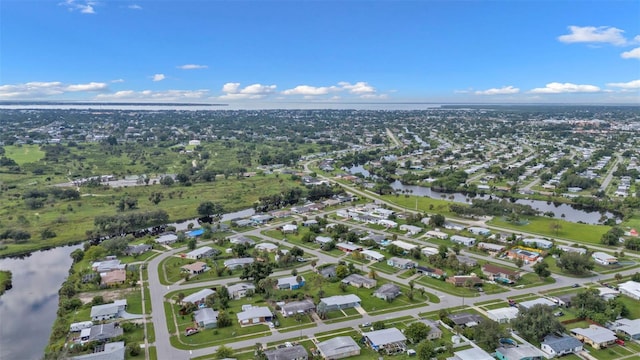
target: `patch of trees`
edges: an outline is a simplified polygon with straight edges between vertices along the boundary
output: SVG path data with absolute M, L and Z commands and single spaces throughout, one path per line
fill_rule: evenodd
M 307 187 L 307 194 L 306 198 L 310 201 L 315 201 L 323 199 L 331 198 L 332 196 L 345 192 L 340 186 L 333 187 L 325 184 L 320 185 L 316 185 Z
M 258 201 L 254 205 L 254 209 L 258 212 L 265 212 L 280 209 L 284 207 L 294 205 L 298 203 L 304 197 L 302 189 L 298 188 L 291 188 L 286 190 L 280 194 L 277 194 L 260 197 Z
M 579 187 L 583 189 L 589 189 L 598 187 L 599 183 L 594 179 L 590 179 L 574 174 L 567 172 L 562 175 L 561 180 L 560 187 L 566 188 L 573 187 Z
M 557 261 L 557 266 L 561 269 L 569 273 L 576 275 L 583 275 L 588 273 L 594 268 L 595 264 L 591 257 L 587 254 L 582 254 L 571 252 L 564 252 Z
M 25 242 L 31 238 L 31 234 L 28 232 L 23 230 L 15 229 L 8 229 L 0 233 L 0 240 L 5 240 L 9 239 L 13 240 L 16 244 Z
M 602 235 L 600 242 L 603 244 L 608 245 L 618 245 L 619 243 L 619 239 L 624 235 L 624 231 L 622 228 L 618 227 L 612 227 L 612 228 Z
M 629 311 L 623 303 L 617 299 L 605 300 L 601 297 L 597 289 L 589 289 L 580 293 L 579 293 L 571 299 L 571 306 L 576 309 L 578 318 L 583 319 L 590 319 L 598 323 L 603 324 L 609 321 L 612 321 L 619 317 L 624 317 L 629 315 Z
M 513 328 L 518 331 L 519 334 L 528 341 L 538 343 L 543 340 L 546 335 L 558 332 L 559 333 L 564 332 L 564 326 L 559 322 L 558 318 L 553 315 L 554 310 L 550 307 L 545 305 L 535 305 L 528 309 L 521 309 L 517 317 L 512 322 Z
M 456 214 L 470 216 L 468 215 L 482 216 L 486 215 L 501 216 L 507 213 L 516 213 L 522 216 L 535 216 L 539 214 L 539 212 L 528 205 L 513 203 L 505 199 L 500 200 L 494 199 L 489 200 L 479 199 L 473 199 L 470 206 L 459 204 L 450 204 L 450 210 Z
M 163 210 L 159 209 L 142 212 L 125 213 L 113 215 L 104 215 L 96 216 L 94 220 L 95 229 L 94 230 L 95 234 L 101 236 L 110 236 L 127 234 L 146 227 L 162 225 L 169 221 L 169 215 Z
M 454 171 L 449 174 L 439 178 L 433 182 L 432 181 L 431 187 L 433 190 L 445 192 L 452 192 L 460 190 L 465 183 L 469 175 L 464 171 Z

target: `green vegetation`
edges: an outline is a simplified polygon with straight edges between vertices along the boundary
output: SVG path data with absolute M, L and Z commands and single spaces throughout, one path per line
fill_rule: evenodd
M 5 152 L 5 156 L 10 159 L 14 160 L 18 165 L 23 165 L 29 163 L 35 163 L 39 161 L 45 157 L 45 152 L 40 149 L 40 146 L 36 145 L 17 145 L 13 146 L 4 146 Z
M 12 274 L 10 271 L 6 271 L 0 270 L 0 295 L 4 294 L 5 291 L 11 289 L 12 285 Z
M 553 237 L 571 240 L 578 243 L 599 244 L 603 234 L 610 230 L 610 226 L 582 224 L 569 222 L 561 220 L 547 218 L 546 217 L 525 217 L 527 224 L 520 225 L 509 222 L 503 218 L 497 216 L 487 223 L 490 225 L 510 229 L 516 232 L 523 232 L 535 234 L 548 237 Z M 559 223 L 561 226 L 557 231 L 551 228 L 552 223 Z

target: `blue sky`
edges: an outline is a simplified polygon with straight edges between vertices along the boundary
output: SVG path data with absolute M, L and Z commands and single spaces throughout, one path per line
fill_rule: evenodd
M 170 101 L 226 103 L 367 102 L 554 103 L 640 103 L 640 1 L 517 1 L 381 1 L 182 1 L 2 0 L 0 8 L 0 100 Z

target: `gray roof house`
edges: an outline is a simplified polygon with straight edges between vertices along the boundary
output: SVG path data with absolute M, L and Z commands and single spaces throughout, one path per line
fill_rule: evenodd
M 374 351 L 383 351 L 387 354 L 395 354 L 404 352 L 406 349 L 406 338 L 401 331 L 394 327 L 385 329 L 368 332 L 363 332 L 362 334 L 365 340 Z
M 335 360 L 359 355 L 361 350 L 360 346 L 349 336 L 340 336 L 318 343 L 317 347 L 322 357 L 328 360 Z
M 234 245 L 238 244 L 242 244 L 249 247 L 255 245 L 255 241 L 244 235 L 239 235 L 230 238 L 230 243 Z
M 469 327 L 475 326 L 479 323 L 483 321 L 484 318 L 480 315 L 462 312 L 458 313 L 450 314 L 446 317 L 450 320 L 456 325 L 459 325 Z
M 90 328 L 81 330 L 80 339 L 82 343 L 94 341 L 104 342 L 123 334 L 123 329 L 119 326 L 117 322 L 114 322 L 105 324 L 95 325 Z
M 93 321 L 98 321 L 112 319 L 118 317 L 120 312 L 125 310 L 127 305 L 126 298 L 121 300 L 116 300 L 112 303 L 100 305 L 92 306 L 90 316 Z
M 541 343 L 541 350 L 547 354 L 549 358 L 560 356 L 577 352 L 583 350 L 583 345 L 581 341 L 571 336 L 564 334 L 560 336 L 554 335 L 547 335 Z
M 248 258 L 237 258 L 225 260 L 223 263 L 226 268 L 231 269 L 238 269 L 243 267 L 254 262 L 254 259 L 250 257 L 246 257 Z
M 347 284 L 358 288 L 362 287 L 367 288 L 374 288 L 377 284 L 377 280 L 373 279 L 357 274 L 350 274 L 341 281 Z
M 319 312 L 326 312 L 339 309 L 351 308 L 355 307 L 360 306 L 361 300 L 357 295 L 351 294 L 345 295 L 337 295 L 321 299 L 317 307 Z
M 194 312 L 194 320 L 198 325 L 198 327 L 206 329 L 217 328 L 217 322 L 218 312 L 212 309 L 207 307 L 208 308 L 203 308 L 198 310 Z
M 127 255 L 134 256 L 139 255 L 146 252 L 151 250 L 153 246 L 146 244 L 139 244 L 137 245 L 128 245 L 125 250 L 124 253 Z
M 308 313 L 316 308 L 315 304 L 310 299 L 305 299 L 305 300 L 289 302 L 281 306 L 281 312 L 284 317 L 292 316 L 299 313 Z
M 208 246 L 204 246 L 202 247 L 194 250 L 186 254 L 186 258 L 191 259 L 200 259 L 205 257 L 209 257 L 217 254 L 219 251 Z
M 155 239 L 155 242 L 162 245 L 169 245 L 175 243 L 179 237 L 175 234 L 171 233 L 166 233 L 159 236 L 159 237 Z
M 539 349 L 530 344 L 521 344 L 514 347 L 499 347 L 495 350 L 496 352 L 496 357 L 500 360 L 546 360 L 545 354 Z
M 235 299 L 236 300 L 245 297 L 247 293 L 247 291 L 251 290 L 255 291 L 255 287 L 253 284 L 249 283 L 239 283 L 231 285 L 227 285 L 227 289 L 231 298 Z
M 614 327 L 615 331 L 623 334 L 635 340 L 640 340 L 640 319 L 630 320 L 625 318 L 614 320 Z
M 420 322 L 430 327 L 429 328 L 429 332 L 427 336 L 427 340 L 434 340 L 439 339 L 442 337 L 443 333 L 439 326 L 438 322 L 431 320 L 425 319 L 417 320 Z
M 290 347 L 279 348 L 263 351 L 268 360 L 308 360 L 308 355 L 307 350 L 301 345 L 290 346 Z
M 123 341 L 116 342 L 108 343 L 104 344 L 104 348 L 103 351 L 96 352 L 89 354 L 71 357 L 72 360 L 125 360 L 125 346 Z
M 242 325 L 250 325 L 264 323 L 272 320 L 273 315 L 268 307 L 250 307 L 245 310 L 241 312 L 237 313 L 238 322 Z
M 587 328 L 575 328 L 571 330 L 572 335 L 574 335 L 577 339 L 589 344 L 594 348 L 597 349 L 605 348 L 606 346 L 614 343 L 617 338 L 614 332 L 606 328 L 596 325 L 591 325 Z
M 211 289 L 207 288 L 200 290 L 192 294 L 185 296 L 181 302 L 184 303 L 193 303 L 197 305 L 204 302 L 207 297 L 215 293 L 215 291 Z
M 373 294 L 376 297 L 387 301 L 391 301 L 400 295 L 401 293 L 400 287 L 398 285 L 391 283 L 387 283 L 378 288 Z
M 325 278 L 332 278 L 336 277 L 336 265 L 332 265 L 321 268 L 317 272 Z

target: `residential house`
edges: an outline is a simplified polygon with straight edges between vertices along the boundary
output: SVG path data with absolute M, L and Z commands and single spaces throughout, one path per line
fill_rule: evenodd
M 517 317 L 519 313 L 519 309 L 516 307 L 505 307 L 503 308 L 492 309 L 486 311 L 487 315 L 490 319 L 499 323 L 508 323 Z
M 618 259 L 615 257 L 606 253 L 602 252 L 593 252 L 592 257 L 596 263 L 603 265 L 613 265 L 618 263 Z
M 125 249 L 124 251 L 125 255 L 132 256 L 138 256 L 151 250 L 153 246 L 146 244 L 140 244 L 136 245 L 128 245 Z
M 265 356 L 266 356 L 267 360 L 308 360 L 308 353 L 305 347 L 301 345 L 295 345 L 286 347 L 272 349 L 263 351 Z
M 467 230 L 473 234 L 475 235 L 484 236 L 488 236 L 492 233 L 491 232 L 489 229 L 480 227 L 469 227 Z
M 465 255 L 460 255 L 462 254 L 456 256 L 456 257 L 459 263 L 462 264 L 466 265 L 469 267 L 474 267 L 479 263 L 475 259 Z
M 194 293 L 186 296 L 181 301 L 183 304 L 190 303 L 197 305 L 204 303 L 207 297 L 215 293 L 215 291 L 211 289 L 207 288 L 205 288 Z
M 374 351 L 378 352 L 382 351 L 388 355 L 402 353 L 406 351 L 406 338 L 402 332 L 394 327 L 385 329 L 367 332 L 362 333 L 364 340 Z
M 104 324 L 94 325 L 90 328 L 81 330 L 80 337 L 79 336 L 80 343 L 84 343 L 93 341 L 102 342 L 107 342 L 111 339 L 123 335 L 123 330 L 117 322 L 112 322 Z
M 281 314 L 285 317 L 293 316 L 297 314 L 305 314 L 315 310 L 316 307 L 312 300 L 306 299 L 299 301 L 294 301 L 281 305 Z
M 292 234 L 297 232 L 298 230 L 298 229 L 297 225 L 291 224 L 287 224 L 282 227 L 282 233 L 285 234 Z
M 408 235 L 416 235 L 420 233 L 423 229 L 420 227 L 412 225 L 402 224 L 404 225 L 400 225 L 399 228 L 401 231 L 405 231 L 407 234 Z
M 93 326 L 93 322 L 91 321 L 82 321 L 84 322 L 80 322 L 72 323 L 70 326 L 70 332 L 78 332 L 84 329 L 87 329 L 92 327 Z
M 431 230 L 426 232 L 426 236 L 433 238 L 445 240 L 448 239 L 449 235 L 447 233 L 435 230 Z
M 475 326 L 485 319 L 480 315 L 463 312 L 456 313 L 450 314 L 446 317 L 456 325 L 466 327 L 471 327 Z
M 361 347 L 349 336 L 338 336 L 322 342 L 317 343 L 317 348 L 321 356 L 326 360 L 335 360 L 360 355 Z
M 596 325 L 591 324 L 588 328 L 577 328 L 571 329 L 571 334 L 581 341 L 585 343 L 589 344 L 595 349 L 600 349 L 605 348 L 609 345 L 613 344 L 617 338 L 614 332 L 606 328 Z
M 640 319 L 631 320 L 624 318 L 618 319 L 614 321 L 613 329 L 624 336 L 636 340 L 640 340 Z
M 324 278 L 335 278 L 336 276 L 336 265 L 330 265 L 321 268 L 317 268 L 317 272 Z
M 398 227 L 398 223 L 394 221 L 385 219 L 383 219 L 377 221 L 377 224 L 385 227 L 389 229 L 390 228 L 394 228 Z
M 304 277 L 300 276 L 300 282 L 298 282 L 298 276 L 288 276 L 290 277 L 286 277 L 277 279 L 277 283 L 276 287 L 281 290 L 295 290 L 301 288 L 305 285 L 305 281 Z
M 191 264 L 184 265 L 181 267 L 181 271 L 187 273 L 191 275 L 196 275 L 201 274 L 208 270 L 209 270 L 207 264 L 203 262 L 198 261 Z
M 314 219 L 308 219 L 310 220 L 303 221 L 302 226 L 307 227 L 313 226 L 314 225 L 318 225 L 318 221 Z
M 416 263 L 413 261 L 409 259 L 394 257 L 391 258 L 387 260 L 387 265 L 400 269 L 411 269 L 416 267 Z
M 579 352 L 583 350 L 583 346 L 582 342 L 574 337 L 564 334 L 559 335 L 561 336 L 550 334 L 552 335 L 547 335 L 541 343 L 541 350 L 550 358 L 556 357 Z
M 111 319 L 119 317 L 119 314 L 125 310 L 127 306 L 127 302 L 126 298 L 121 300 L 116 300 L 112 303 L 100 305 L 92 306 L 90 314 L 92 321 L 99 321 Z
M 450 237 L 450 240 L 454 243 L 455 243 L 468 247 L 474 246 L 476 239 L 469 237 L 458 235 L 454 235 Z
M 210 329 L 217 327 L 218 316 L 218 312 L 210 308 L 206 307 L 197 310 L 193 313 L 195 322 L 199 328 Z
M 251 247 L 255 245 L 255 241 L 248 237 L 244 235 L 240 235 L 229 238 L 230 244 L 235 245 L 239 245 L 239 244 L 243 245 L 247 247 Z
M 486 264 L 482 266 L 482 270 L 485 276 L 489 279 L 493 281 L 507 283 L 512 283 L 520 278 L 520 273 L 517 271 L 508 269 L 491 264 Z
M 358 288 L 362 287 L 367 288 L 374 288 L 377 284 L 377 280 L 370 278 L 357 274 L 350 274 L 341 281 L 344 283 Z
M 232 299 L 237 300 L 246 296 L 248 291 L 255 291 L 255 287 L 253 284 L 249 283 L 239 283 L 231 285 L 227 285 L 227 289 L 229 294 Z
M 360 306 L 361 300 L 357 295 L 351 294 L 345 295 L 337 295 L 321 299 L 317 307 L 318 313 L 326 312 L 341 309 L 352 308 Z
M 73 360 L 125 360 L 125 350 L 126 350 L 124 342 L 120 341 L 121 342 L 113 342 L 104 344 L 104 347 L 100 347 L 101 351 L 94 351 L 93 353 L 71 357 L 70 359 Z
M 255 249 L 259 251 L 276 252 L 277 252 L 278 248 L 279 247 L 275 244 L 268 242 L 262 242 L 264 243 L 260 243 L 255 246 Z
M 166 234 L 161 234 L 159 237 L 154 240 L 157 244 L 164 245 L 170 245 L 174 243 L 178 240 L 178 236 L 176 234 L 172 233 L 164 233 Z
M 563 245 L 556 245 L 557 248 L 565 252 L 569 252 L 576 253 L 583 255 L 587 253 L 587 249 L 579 247 L 574 247 Z
M 265 214 L 260 214 L 258 215 L 254 215 L 250 217 L 250 219 L 254 224 L 259 225 L 265 224 L 274 218 L 273 217 L 273 216 Z
M 437 248 L 428 246 L 426 246 L 421 249 L 421 253 L 426 256 L 429 256 L 434 255 L 439 253 L 439 251 Z
M 194 250 L 186 254 L 185 256 L 187 259 L 191 259 L 196 260 L 209 257 L 216 255 L 219 251 L 208 246 L 204 246 L 202 247 Z
M 632 281 L 626 281 L 618 286 L 620 293 L 627 296 L 631 297 L 631 298 L 636 300 L 640 300 L 640 282 Z
M 454 356 L 446 359 L 449 360 L 495 360 L 495 358 L 485 351 L 478 347 L 472 347 L 472 348 L 464 350 L 454 352 Z
M 498 347 L 496 350 L 496 355 L 495 355 L 498 360 L 546 360 L 545 354 L 539 349 L 530 344 L 520 344 L 517 346 L 511 347 Z
M 439 279 L 446 275 L 446 274 L 443 270 L 436 268 L 432 268 L 421 266 L 417 266 L 416 269 L 418 273 L 421 273 L 437 279 Z
M 418 247 L 418 246 L 414 244 L 405 242 L 400 240 L 394 240 L 396 241 L 392 241 L 391 244 L 396 246 L 404 250 L 405 253 L 409 253 L 411 250 L 419 248 Z
M 548 306 L 552 308 L 554 308 L 558 306 L 555 302 L 546 298 L 539 298 L 535 299 L 526 301 L 523 301 L 518 304 L 520 308 L 528 309 L 532 308 L 534 306 L 539 305 L 543 305 Z
M 252 225 L 254 223 L 250 220 L 246 219 L 239 219 L 237 220 L 232 220 L 232 225 L 235 224 L 235 226 L 240 227 L 247 227 Z
M 391 283 L 386 283 L 377 289 L 373 294 L 374 296 L 383 300 L 390 301 L 401 295 L 401 291 L 399 286 L 395 284 Z
M 315 239 L 315 243 L 320 244 L 321 246 L 332 242 L 333 240 L 332 238 L 324 236 L 317 236 Z
M 502 252 L 505 248 L 505 246 L 503 245 L 496 244 L 483 242 L 479 242 L 476 246 L 480 249 L 488 250 L 486 251 L 491 252 L 497 253 Z
M 546 249 L 544 250 L 550 249 L 555 244 L 551 241 L 539 238 L 526 238 L 522 240 L 525 245 L 531 247 L 533 247 L 539 249 Z
M 519 259 L 523 260 L 526 264 L 533 263 L 539 260 L 541 255 L 537 252 L 522 249 L 515 248 L 508 250 L 506 256 L 511 259 Z
M 461 231 L 465 229 L 465 226 L 460 224 L 449 222 L 445 222 L 444 226 L 442 226 L 446 229 L 456 231 Z
M 122 264 L 120 260 L 116 259 L 109 259 L 111 260 L 99 261 L 92 263 L 92 270 L 101 273 L 105 273 L 114 270 L 122 270 L 126 269 L 126 264 Z
M 123 284 L 126 282 L 126 270 L 122 270 L 116 269 L 118 270 L 112 270 L 108 272 L 100 274 L 101 278 L 101 285 L 106 286 L 113 286 Z
M 237 258 L 225 260 L 223 263 L 224 266 L 229 269 L 240 269 L 244 267 L 246 265 L 248 265 L 254 262 L 254 259 L 250 257 L 246 257 L 248 258 Z
M 337 248 L 342 251 L 348 253 L 350 253 L 354 251 L 360 251 L 360 253 L 363 249 L 361 246 L 350 243 L 347 243 L 341 242 L 336 244 L 336 248 Z
M 466 284 L 470 282 L 473 286 L 482 285 L 482 280 L 476 276 L 470 275 L 457 275 L 455 276 L 451 276 L 446 279 L 446 282 L 448 282 L 452 284 L 457 287 L 465 286 Z
M 366 259 L 366 260 L 379 262 L 380 261 L 384 260 L 385 256 L 378 252 L 373 250 L 364 250 L 359 253 Z
M 429 328 L 429 332 L 426 338 L 428 340 L 432 340 L 430 341 L 436 340 L 441 338 L 443 334 L 443 332 L 440 328 L 438 322 L 432 320 L 426 319 L 420 319 L 418 321 L 428 326 Z
M 238 322 L 243 326 L 247 325 L 251 325 L 260 324 L 267 322 L 272 321 L 273 315 L 268 307 L 255 307 L 251 306 L 245 308 L 243 305 L 243 311 L 238 313 L 237 314 Z

